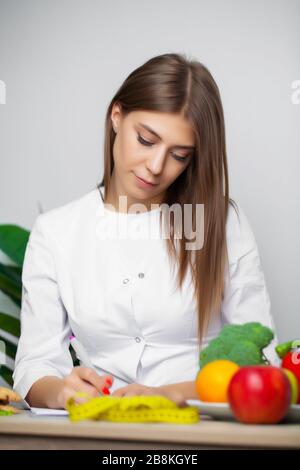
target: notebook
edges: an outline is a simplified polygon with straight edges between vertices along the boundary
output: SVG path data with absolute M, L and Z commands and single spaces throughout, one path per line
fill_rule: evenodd
M 46 416 L 47 415 L 66 416 L 69 414 L 67 410 L 63 409 L 59 409 L 43 408 L 31 407 L 30 409 L 32 413 L 38 415 L 42 415 Z

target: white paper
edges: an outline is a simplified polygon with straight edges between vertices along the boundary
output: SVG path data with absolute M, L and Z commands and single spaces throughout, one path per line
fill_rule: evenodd
M 67 410 L 63 409 L 57 409 L 45 408 L 41 408 L 31 407 L 31 412 L 38 415 L 67 415 L 69 414 Z

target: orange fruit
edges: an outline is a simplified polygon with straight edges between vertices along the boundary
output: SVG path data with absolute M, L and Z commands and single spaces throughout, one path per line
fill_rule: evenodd
M 198 373 L 196 379 L 196 389 L 200 400 L 208 402 L 228 402 L 227 391 L 231 379 L 240 367 L 239 365 L 229 360 L 215 360 L 205 365 Z

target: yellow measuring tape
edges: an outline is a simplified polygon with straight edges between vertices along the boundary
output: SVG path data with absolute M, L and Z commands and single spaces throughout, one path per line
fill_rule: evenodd
M 121 422 L 159 422 L 179 424 L 192 424 L 196 423 L 200 420 L 198 408 L 192 406 L 180 407 L 174 402 L 163 396 L 136 396 L 124 397 L 102 396 L 95 398 L 89 398 L 85 403 L 75 403 L 76 396 L 86 397 L 86 395 L 78 393 L 67 401 L 66 409 L 68 410 L 71 421 L 79 421 L 88 419 Z

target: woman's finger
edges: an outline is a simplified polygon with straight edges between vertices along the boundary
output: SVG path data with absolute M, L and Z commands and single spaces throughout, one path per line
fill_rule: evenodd
M 103 389 L 107 389 L 110 388 L 113 382 L 113 376 L 108 374 L 106 375 L 99 376 L 93 369 L 85 367 L 78 367 L 74 368 L 74 372 L 76 368 L 76 375 L 81 379 L 87 382 L 96 388 L 98 391 L 103 393 Z
M 170 392 L 163 395 L 167 398 L 168 398 L 173 401 L 180 407 L 188 406 L 187 405 L 187 404 L 184 397 L 183 396 L 180 392 Z
M 121 397 L 125 395 L 126 391 L 128 391 L 128 388 L 127 387 L 123 387 L 121 388 L 116 390 L 111 394 L 112 396 Z
M 134 396 L 147 395 L 149 394 L 141 391 L 127 391 L 124 396 Z
M 77 376 L 73 376 L 75 377 L 72 380 L 72 387 L 77 391 L 84 392 L 88 394 L 93 397 L 95 397 L 99 396 L 99 390 L 88 382 L 84 380 Z

